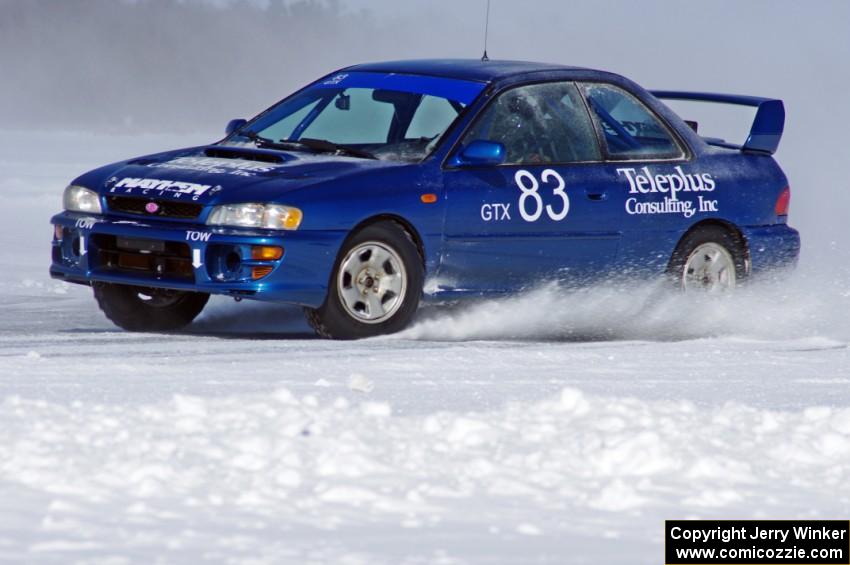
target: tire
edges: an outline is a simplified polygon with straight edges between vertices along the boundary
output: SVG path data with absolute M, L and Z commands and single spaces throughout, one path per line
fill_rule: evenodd
M 737 235 L 718 225 L 707 225 L 698 227 L 686 235 L 679 243 L 671 259 L 667 273 L 673 285 L 684 292 L 701 291 L 714 293 L 732 291 L 744 281 L 749 273 L 746 251 L 743 243 Z
M 93 288 L 95 297 L 100 308 L 109 320 L 119 327 L 129 331 L 171 331 L 180 329 L 191 323 L 203 309 L 209 298 L 209 294 L 201 293 L 156 289 L 109 283 L 94 283 Z
M 330 280 L 328 294 L 323 305 L 317 309 L 305 308 L 307 321 L 319 335 L 327 338 L 356 339 L 398 332 L 406 327 L 414 317 L 420 301 L 424 278 L 422 259 L 409 233 L 400 225 L 394 222 L 381 222 L 366 227 L 354 233 L 344 245 L 335 263 Z

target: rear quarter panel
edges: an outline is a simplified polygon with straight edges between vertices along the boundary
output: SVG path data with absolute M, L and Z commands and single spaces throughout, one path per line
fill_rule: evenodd
M 665 269 L 679 241 L 693 227 L 706 221 L 717 221 L 734 226 L 743 231 L 749 227 L 774 225 L 780 223 L 773 208 L 779 195 L 788 184 L 787 179 L 773 158 L 767 155 L 747 154 L 735 150 L 717 149 L 707 147 L 696 153 L 691 161 L 681 165 L 687 172 L 710 174 L 716 185 L 714 191 L 698 193 L 705 199 L 716 201 L 716 211 L 698 210 L 692 217 L 687 218 L 680 214 L 652 214 L 641 217 L 631 216 L 624 211 L 623 233 L 618 261 L 621 268 L 640 273 L 650 272 L 659 273 Z M 667 163 L 662 166 L 652 165 L 651 170 L 670 169 L 675 163 Z M 680 196 L 696 201 L 697 195 Z

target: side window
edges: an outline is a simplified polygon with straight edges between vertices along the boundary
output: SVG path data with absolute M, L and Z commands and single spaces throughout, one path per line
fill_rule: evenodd
M 431 139 L 445 131 L 458 116 L 458 112 L 449 101 L 443 98 L 428 95 L 424 95 L 418 105 L 404 136 L 405 139 L 412 140 L 423 138 Z
M 603 135 L 609 156 L 614 159 L 653 159 L 682 157 L 684 153 L 673 137 L 657 117 L 632 95 L 619 88 L 610 85 L 592 84 L 584 87 L 589 105 Z
M 590 119 L 575 85 L 568 82 L 558 82 L 529 85 L 515 88 L 501 94 L 487 108 L 464 137 L 464 145 L 476 140 L 500 142 L 506 147 L 506 164 L 530 164 L 563 163 L 601 160 L 600 152 Z

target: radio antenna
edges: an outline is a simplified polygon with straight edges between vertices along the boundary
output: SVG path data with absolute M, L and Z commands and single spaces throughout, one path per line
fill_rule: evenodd
M 487 0 L 486 5 L 485 25 L 484 42 L 484 47 L 483 54 L 480 60 L 483 62 L 490 61 L 487 52 L 488 35 L 489 27 L 490 0 Z

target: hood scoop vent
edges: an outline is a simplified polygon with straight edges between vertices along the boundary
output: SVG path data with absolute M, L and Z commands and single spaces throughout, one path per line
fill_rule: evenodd
M 263 152 L 256 152 L 248 150 L 217 147 L 206 148 L 204 152 L 205 156 L 226 159 L 237 159 L 269 163 L 284 163 L 285 161 L 281 156 Z

